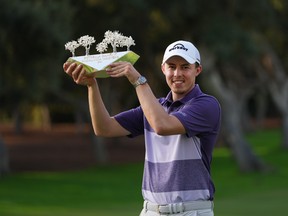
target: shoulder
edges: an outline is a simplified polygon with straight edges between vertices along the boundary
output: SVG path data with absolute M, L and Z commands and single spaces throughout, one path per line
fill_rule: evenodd
M 184 110 L 194 116 L 198 116 L 197 118 L 204 120 L 205 119 L 210 121 L 211 122 L 217 122 L 220 120 L 221 116 L 221 108 L 220 104 L 217 99 L 213 96 L 206 94 L 202 94 L 188 101 L 184 106 Z
M 211 106 L 220 109 L 220 104 L 219 102 L 214 96 L 206 94 L 202 93 L 204 94 L 202 94 L 187 101 L 186 105 L 197 105 L 209 108 L 210 107 L 211 109 Z

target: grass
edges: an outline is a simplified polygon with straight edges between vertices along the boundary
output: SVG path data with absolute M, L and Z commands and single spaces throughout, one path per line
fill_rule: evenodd
M 248 135 L 247 139 L 253 144 L 253 149 L 269 166 L 273 167 L 273 171 L 266 173 L 240 173 L 235 163 L 227 149 L 216 149 L 214 153 L 214 157 L 212 174 L 216 185 L 215 210 L 216 215 L 225 216 L 255 216 L 259 215 L 263 216 L 274 215 L 286 215 L 288 211 L 288 207 L 286 203 L 288 196 L 288 169 L 287 165 L 288 159 L 288 151 L 283 151 L 280 147 L 281 138 L 279 130 L 271 130 L 267 131 L 261 131 Z
M 6 216 L 88 216 L 92 215 L 111 216 L 132 216 L 139 215 L 142 206 L 141 187 L 141 181 L 143 170 L 143 164 L 133 164 L 117 166 L 104 166 L 92 168 L 88 170 L 74 172 L 52 173 L 19 173 L 10 175 L 0 179 L 0 216 Z M 288 197 L 288 173 L 287 160 L 288 152 L 280 150 L 280 132 L 276 130 L 258 132 L 247 136 L 257 154 L 262 157 L 264 161 L 275 168 L 274 172 L 264 173 L 250 173 L 242 174 L 238 169 L 228 150 L 224 148 L 215 149 L 212 170 L 212 175 L 216 186 L 215 207 L 215 215 L 222 216 L 252 216 L 285 215 L 288 211 L 288 205 L 285 204 Z

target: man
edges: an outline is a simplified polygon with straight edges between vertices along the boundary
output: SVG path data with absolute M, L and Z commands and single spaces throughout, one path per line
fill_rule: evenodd
M 146 150 L 142 189 L 144 203 L 141 216 L 167 215 L 204 216 L 213 216 L 213 204 L 214 186 L 210 174 L 210 166 L 212 158 L 212 152 L 220 126 L 221 111 L 218 101 L 213 97 L 203 93 L 195 82 L 196 78 L 202 71 L 199 52 L 193 44 L 187 41 L 176 41 L 168 46 L 165 51 L 161 67 L 167 83 L 171 90 L 165 98 L 156 99 L 146 79 L 128 62 L 117 62 L 110 65 L 106 72 L 113 78 L 125 76 L 135 88 L 140 106 L 111 117 L 108 112 L 101 98 L 96 79 L 86 76 L 86 72 L 81 65 L 65 63 L 63 67 L 65 72 L 71 76 L 77 84 L 87 85 L 90 112 L 93 126 L 96 135 L 109 137 L 124 136 L 134 137 L 144 133 Z

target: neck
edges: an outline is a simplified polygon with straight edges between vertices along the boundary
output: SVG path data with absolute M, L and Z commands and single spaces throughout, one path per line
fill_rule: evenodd
M 185 97 L 195 86 L 195 83 L 190 89 L 185 92 L 180 93 L 174 92 L 172 90 L 172 100 L 174 101 L 178 101 Z

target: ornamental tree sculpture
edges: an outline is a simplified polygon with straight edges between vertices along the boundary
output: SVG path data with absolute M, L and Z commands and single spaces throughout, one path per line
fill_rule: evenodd
M 135 44 L 135 42 L 131 36 L 127 37 L 128 36 L 123 36 L 121 32 L 120 34 L 119 31 L 113 31 L 107 30 L 104 35 L 104 39 L 100 43 L 96 45 L 96 50 L 101 54 L 107 51 L 109 43 L 111 45 L 113 49 L 113 53 L 117 53 L 117 47 L 127 47 L 127 51 L 130 51 L 130 47 Z M 95 41 L 94 37 L 93 37 L 86 35 L 79 38 L 78 41 L 71 41 L 66 43 L 65 45 L 65 49 L 70 51 L 71 52 L 73 57 L 75 56 L 75 49 L 79 47 L 80 46 L 84 46 L 86 51 L 86 56 L 89 55 L 89 51 L 91 46 Z
M 91 44 L 93 44 L 95 41 L 94 37 L 86 35 L 84 36 L 83 36 L 78 39 L 78 43 L 86 48 L 85 49 L 86 53 L 85 51 L 86 56 L 89 55 L 89 52 Z
M 96 50 L 101 54 L 107 50 L 108 46 L 108 44 L 102 41 L 101 43 L 100 41 L 100 43 L 96 45 Z
M 130 51 L 130 46 L 135 45 L 135 42 L 131 36 L 129 37 L 124 36 L 122 41 L 122 45 L 127 47 L 127 51 Z
M 109 31 L 106 31 L 104 35 L 104 39 L 103 42 L 111 45 L 113 49 L 113 52 L 117 52 L 117 47 L 120 47 L 122 43 L 123 37 L 123 35 L 117 31 L 111 32 L 113 31 L 107 30 Z
M 67 42 L 65 45 L 65 49 L 70 51 L 71 52 L 73 57 L 75 56 L 75 52 L 76 48 L 77 48 L 81 45 L 76 41 L 69 41 L 71 42 Z

